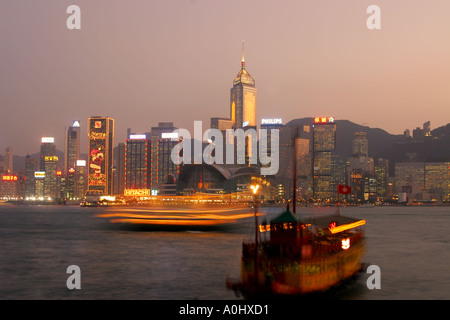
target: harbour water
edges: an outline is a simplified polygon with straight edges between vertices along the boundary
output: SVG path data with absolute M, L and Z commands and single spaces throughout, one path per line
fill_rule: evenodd
M 103 212 L 106 208 L 83 208 L 76 206 L 26 206 L 0 205 L 0 299 L 6 300 L 43 299 L 67 300 L 71 299 L 170 300 L 242 300 L 225 287 L 226 276 L 239 277 L 242 240 L 249 238 L 255 221 L 251 218 L 242 219 L 224 230 L 202 231 L 189 230 L 179 231 L 144 231 L 120 229 L 110 223 L 108 219 L 100 218 L 96 215 Z M 364 260 L 367 264 L 380 266 L 381 275 L 381 289 L 368 289 L 366 282 L 369 274 L 363 272 L 357 282 L 336 295 L 335 299 L 368 300 L 407 300 L 416 299 L 445 300 L 450 299 L 450 237 L 448 229 L 450 224 L 450 207 L 370 207 L 369 208 L 341 207 L 341 214 L 366 219 L 367 252 Z M 81 271 L 81 290 L 69 290 L 65 283 L 70 275 L 66 272 L 69 265 L 78 265 Z M 268 215 L 280 212 L 280 208 L 266 209 Z

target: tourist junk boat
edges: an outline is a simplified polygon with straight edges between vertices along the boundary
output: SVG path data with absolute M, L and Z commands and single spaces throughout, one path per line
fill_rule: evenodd
M 227 287 L 248 297 L 271 295 L 303 295 L 326 291 L 356 276 L 362 269 L 362 259 L 365 249 L 364 225 L 365 221 L 349 217 L 341 216 L 337 206 L 336 213 L 324 215 L 320 214 L 302 218 L 291 212 L 289 208 L 270 221 L 270 225 L 265 223 L 259 225 L 255 219 L 257 228 L 254 241 L 242 243 L 241 278 L 239 283 L 232 283 L 227 280 Z

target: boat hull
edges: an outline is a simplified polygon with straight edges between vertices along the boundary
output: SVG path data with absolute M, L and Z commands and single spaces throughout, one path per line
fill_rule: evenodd
M 258 278 L 256 282 L 255 277 L 255 265 L 252 259 L 243 259 L 241 267 L 241 282 L 240 291 L 245 295 L 250 296 L 256 293 L 261 293 L 279 295 L 302 295 L 326 291 L 350 279 L 360 272 L 362 267 L 362 259 L 365 253 L 365 239 L 361 239 L 349 249 L 340 251 L 336 253 L 311 258 L 294 260 L 290 259 L 272 259 L 262 256 L 259 265 Z

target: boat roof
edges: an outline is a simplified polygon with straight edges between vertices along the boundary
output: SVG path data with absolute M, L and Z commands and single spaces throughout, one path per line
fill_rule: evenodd
M 290 210 L 286 210 L 270 221 L 272 223 L 284 223 L 293 222 L 305 224 L 311 224 L 316 226 L 320 228 L 328 228 L 331 222 L 336 222 L 336 225 L 344 225 L 353 223 L 362 220 L 357 218 L 345 216 L 342 216 L 338 214 L 320 215 L 313 215 L 309 214 L 304 216 L 302 214 L 298 214 L 294 215 Z
M 292 214 L 289 210 L 286 210 L 283 212 L 275 218 L 270 221 L 272 223 L 280 223 L 295 222 L 299 222 L 299 219 Z

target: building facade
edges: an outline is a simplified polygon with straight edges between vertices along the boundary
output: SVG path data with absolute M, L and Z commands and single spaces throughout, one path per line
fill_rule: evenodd
M 129 139 L 126 140 L 125 149 L 125 168 L 124 189 L 150 189 L 150 162 L 151 144 L 144 133 L 143 135 L 130 135 Z
M 107 117 L 100 117 L 96 116 L 88 119 L 88 136 L 89 140 L 88 161 L 88 191 L 96 191 L 100 194 L 107 195 L 111 195 L 113 191 L 113 176 L 112 172 L 113 166 L 113 151 L 114 129 L 114 119 Z
M 313 199 L 317 201 L 326 201 L 336 199 L 337 191 L 334 187 L 333 183 L 332 160 L 332 155 L 336 147 L 336 125 L 333 118 L 329 117 L 315 117 L 312 129 L 313 133 L 312 170 L 313 173 L 312 194 Z
M 242 128 L 248 126 L 255 127 L 256 125 L 257 90 L 255 86 L 255 81 L 245 68 L 245 59 L 243 53 L 241 63 L 241 69 L 238 74 L 234 79 L 233 86 L 230 91 L 230 118 L 234 128 Z

